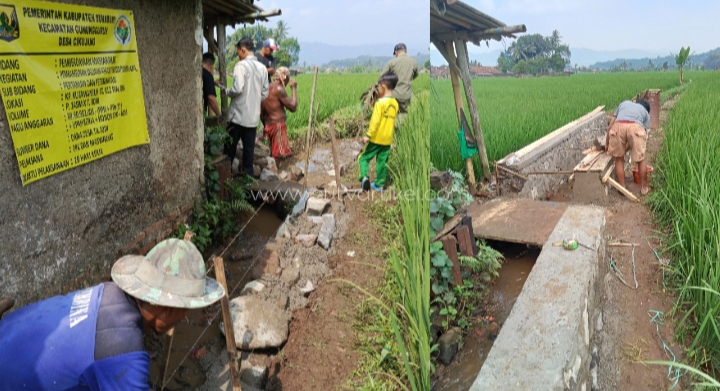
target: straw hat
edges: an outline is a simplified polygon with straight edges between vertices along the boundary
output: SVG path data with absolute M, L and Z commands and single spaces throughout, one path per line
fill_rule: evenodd
M 204 307 L 208 306 L 221 299 L 225 294 L 223 287 L 216 281 L 205 276 L 206 272 L 204 261 L 201 254 L 191 242 L 174 239 L 168 239 L 159 243 L 145 256 L 130 255 L 120 258 L 114 265 L 111 272 L 112 279 L 124 292 L 138 299 L 160 306 L 191 309 Z

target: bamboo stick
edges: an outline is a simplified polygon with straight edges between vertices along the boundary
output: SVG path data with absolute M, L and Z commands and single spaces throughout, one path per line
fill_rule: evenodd
M 608 246 L 611 247 L 633 247 L 638 246 L 637 244 L 633 243 L 609 243 Z
M 529 176 L 532 175 L 569 175 L 574 174 L 574 171 L 534 171 L 536 172 L 530 172 L 525 174 Z
M 606 183 L 611 174 L 615 167 L 614 162 L 613 163 L 610 168 L 606 171 L 602 178 L 602 182 L 603 184 Z
M 174 332 L 175 328 L 174 327 L 168 331 L 166 335 L 169 337 L 169 340 L 165 354 L 166 354 L 166 359 L 164 367 L 162 372 L 161 379 L 162 380 L 161 384 L 160 391 L 164 391 L 166 383 L 166 378 L 170 360 L 170 355 L 173 341 L 174 337 Z
M 528 179 L 529 178 L 525 176 L 508 169 L 500 165 L 499 165 L 496 167 L 515 176 L 525 180 L 527 181 Z
M 331 117 L 329 123 L 329 128 L 331 136 L 331 144 L 332 148 L 333 160 L 334 167 L 336 180 L 336 186 L 338 193 L 338 198 L 340 198 L 342 191 L 342 187 L 340 171 L 340 167 L 338 163 L 337 151 L 336 144 L 336 138 L 334 125 L 335 119 Z
M 313 110 L 315 97 L 317 77 L 318 73 L 318 68 L 319 67 L 315 66 L 314 78 L 311 96 L 310 109 L 308 124 L 308 129 L 306 137 L 306 156 L 305 173 L 303 181 L 303 194 L 307 188 L 307 178 L 309 174 L 309 168 L 310 146 L 311 134 L 313 115 Z
M 223 288 L 225 290 L 225 294 L 221 300 L 221 306 L 225 332 L 227 349 L 228 349 L 230 373 L 233 387 L 233 391 L 242 391 L 241 388 L 237 358 L 237 350 L 232 319 L 229 308 L 229 303 L 227 286 L 224 267 L 223 259 L 213 255 L 213 259 L 215 270 L 215 275 L 218 282 Z
M 612 178 L 608 178 L 608 183 L 609 183 L 624 195 L 631 200 L 635 202 L 639 202 L 639 199 L 626 189 L 613 179 Z

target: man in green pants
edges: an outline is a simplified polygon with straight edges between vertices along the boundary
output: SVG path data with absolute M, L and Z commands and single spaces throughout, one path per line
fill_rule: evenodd
M 393 73 L 389 72 L 382 75 L 378 81 L 378 92 L 379 98 L 375 103 L 367 134 L 362 140 L 366 145 L 358 158 L 360 171 L 359 177 L 363 191 L 369 191 L 371 188 L 382 193 L 387 173 L 387 163 L 392 142 L 395 124 L 399 109 L 397 100 L 393 96 L 393 90 L 398 82 L 398 77 Z M 371 183 L 368 177 L 370 161 L 376 157 L 376 180 Z

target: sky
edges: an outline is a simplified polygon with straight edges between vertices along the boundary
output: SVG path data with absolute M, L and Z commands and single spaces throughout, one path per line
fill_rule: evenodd
M 691 45 L 691 52 L 702 53 L 720 46 L 720 1 L 714 0 L 575 0 L 463 0 L 468 4 L 494 17 L 507 25 L 525 24 L 528 30 L 526 34 L 550 35 L 555 28 L 570 47 L 591 49 L 600 51 L 641 50 L 664 55 L 679 51 L 680 47 Z M 484 44 L 482 49 L 470 44 L 469 52 L 484 52 L 503 48 L 502 43 L 491 41 L 488 49 Z M 507 46 L 513 41 L 506 39 Z
M 334 45 L 346 45 L 353 46 L 405 42 L 429 42 L 429 9 L 426 3 L 415 0 L 366 0 L 362 1 L 314 0 L 259 0 L 254 3 L 263 10 L 281 9 L 283 15 L 271 18 L 267 25 L 273 27 L 280 18 L 290 26 L 289 34 L 302 42 L 316 42 Z

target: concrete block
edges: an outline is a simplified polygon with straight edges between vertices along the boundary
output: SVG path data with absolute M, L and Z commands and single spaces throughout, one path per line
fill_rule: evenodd
M 605 225 L 605 213 L 603 209 L 587 206 L 569 206 L 550 236 L 526 281 L 524 287 L 470 391 L 493 390 L 502 391 L 519 390 L 556 391 L 581 390 L 589 378 L 592 357 L 589 342 L 593 339 L 599 308 L 599 260 L 604 257 L 603 237 Z M 574 234 L 576 241 L 597 250 L 591 250 L 581 247 L 574 251 L 568 251 L 560 247 L 553 247 L 551 243 L 573 238 Z

